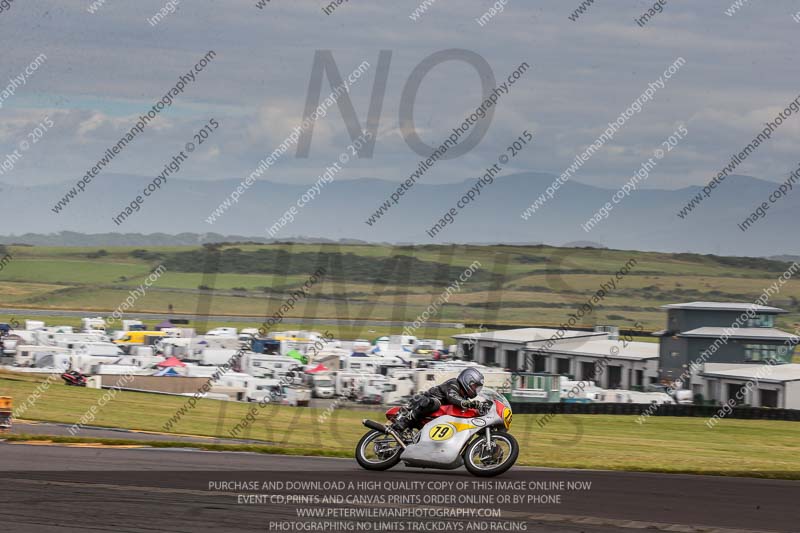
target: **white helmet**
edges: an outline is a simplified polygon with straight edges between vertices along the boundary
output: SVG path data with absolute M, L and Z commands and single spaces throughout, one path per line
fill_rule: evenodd
M 463 391 L 468 398 L 475 398 L 480 392 L 484 384 L 484 377 L 481 372 L 475 368 L 471 367 L 465 369 L 458 375 L 457 380 Z

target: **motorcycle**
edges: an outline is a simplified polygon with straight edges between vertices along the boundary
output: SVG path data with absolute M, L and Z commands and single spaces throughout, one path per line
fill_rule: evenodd
M 519 444 L 508 431 L 512 421 L 512 410 L 507 399 L 493 390 L 484 388 L 478 397 L 482 400 L 480 407 L 463 409 L 457 406 L 447 405 L 421 420 L 417 426 L 400 434 L 391 428 L 391 424 L 400 411 L 400 407 L 390 408 L 386 413 L 389 424 L 385 425 L 366 419 L 361 423 L 371 430 L 361 438 L 356 447 L 355 457 L 360 466 L 368 470 L 380 471 L 389 469 L 403 461 L 406 466 L 449 470 L 464 466 L 471 474 L 481 477 L 499 476 L 513 466 L 519 455 Z

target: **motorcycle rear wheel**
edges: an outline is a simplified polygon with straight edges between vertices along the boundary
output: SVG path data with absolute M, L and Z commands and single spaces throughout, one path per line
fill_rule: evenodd
M 378 431 L 373 430 L 362 436 L 357 445 L 355 451 L 355 458 L 361 467 L 368 470 L 379 471 L 388 470 L 399 463 L 402 449 L 395 439 L 391 436 Z
M 485 434 L 471 442 L 467 447 L 463 456 L 465 468 L 472 474 L 479 477 L 491 477 L 499 475 L 507 471 L 516 462 L 520 450 L 518 442 L 511 434 L 504 432 L 492 432 L 491 440 L 495 447 L 492 451 L 487 449 Z

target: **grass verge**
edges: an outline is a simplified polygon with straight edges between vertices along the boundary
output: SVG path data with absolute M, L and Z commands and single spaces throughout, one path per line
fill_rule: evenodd
M 783 479 L 800 479 L 800 423 L 783 421 L 723 419 L 713 430 L 705 426 L 706 418 L 650 417 L 642 424 L 636 424 L 637 416 L 589 415 L 558 415 L 548 419 L 542 416 L 517 414 L 511 430 L 521 444 L 519 464 L 532 466 L 744 476 Z M 357 441 L 366 430 L 361 424 L 362 418 L 383 419 L 382 412 L 346 409 L 298 408 L 276 405 L 260 408 L 254 404 L 201 399 L 169 432 L 176 434 L 255 440 L 265 444 L 217 444 L 175 443 L 171 446 L 219 446 L 222 450 L 261 451 L 265 453 L 350 457 Z M 36 398 L 20 418 L 73 425 L 95 405 L 96 414 L 91 426 L 126 428 L 145 431 L 164 432 L 163 426 L 185 402 L 185 398 L 120 391 L 108 402 L 97 408 L 108 391 L 71 388 L 56 382 L 43 391 L 38 377 L 0 374 L 0 395 L 12 395 L 17 406 Z M 253 421 L 241 432 L 231 434 L 234 427 L 246 419 L 249 413 Z M 80 442 L 100 442 L 104 440 L 78 434 L 74 436 Z M 144 444 L 139 440 L 125 444 Z

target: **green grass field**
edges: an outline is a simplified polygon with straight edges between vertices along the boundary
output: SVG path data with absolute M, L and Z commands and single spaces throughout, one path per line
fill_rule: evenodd
M 511 430 L 521 443 L 519 464 L 535 466 L 730 475 L 791 479 L 800 479 L 800 424 L 792 422 L 724 419 L 713 429 L 707 429 L 704 418 L 651 417 L 640 426 L 632 416 L 558 415 L 540 428 L 538 415 L 515 415 Z M 382 420 L 382 411 L 336 410 L 328 417 L 320 419 L 323 409 L 297 408 L 270 405 L 257 413 L 256 422 L 238 436 L 264 441 L 264 447 L 252 446 L 233 448 L 267 452 L 315 455 L 350 456 L 358 439 L 365 431 L 359 420 L 366 417 Z M 127 392 L 120 392 L 99 411 L 92 425 L 127 428 L 160 432 L 164 423 L 185 403 L 185 398 Z M 69 388 L 58 382 L 47 388 L 21 418 L 75 424 L 107 391 Z M 253 404 L 202 400 L 174 429 L 174 433 L 224 437 L 244 418 Z M 0 375 L 0 395 L 12 395 L 17 406 L 22 406 L 41 383 L 41 378 L 7 373 Z
M 96 313 L 112 313 L 159 263 L 168 268 L 130 311 L 155 312 L 196 313 L 261 317 L 274 313 L 287 298 L 287 291 L 300 287 L 317 263 L 328 268 L 325 277 L 309 291 L 309 297 L 299 302 L 287 316 L 374 319 L 415 320 L 465 268 L 477 261 L 481 267 L 431 317 L 428 323 L 443 322 L 558 326 L 631 259 L 637 263 L 585 320 L 583 325 L 610 324 L 626 328 L 640 321 L 647 330 L 663 329 L 665 317 L 660 305 L 697 300 L 752 302 L 787 269 L 788 264 L 763 259 L 580 248 L 558 248 L 543 246 L 399 246 L 315 244 L 231 244 L 210 248 L 188 247 L 127 247 L 87 248 L 15 246 L 5 247 L 13 259 L 0 270 L 0 293 L 6 306 L 42 309 L 83 309 Z M 770 303 L 790 311 L 779 318 L 779 327 L 793 331 L 800 323 L 800 281 L 790 280 Z M 200 286 L 214 288 L 210 295 L 201 293 Z M 214 264 L 219 272 L 204 274 Z M 356 331 L 354 336 L 365 337 L 370 333 Z

